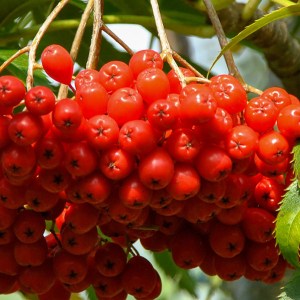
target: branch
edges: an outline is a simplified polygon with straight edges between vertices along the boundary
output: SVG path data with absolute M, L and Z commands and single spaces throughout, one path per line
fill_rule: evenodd
M 70 0 L 61 0 L 53 10 L 39 29 L 34 38 L 30 46 L 28 61 L 28 70 L 27 74 L 26 83 L 27 90 L 28 90 L 32 87 L 33 83 L 33 75 L 34 65 L 36 61 L 36 51 L 39 44 L 43 36 L 52 22 L 63 8 L 68 2 Z
M 210 19 L 214 28 L 215 28 L 216 34 L 220 44 L 221 48 L 224 48 L 228 43 L 227 39 L 226 37 L 222 26 L 216 11 L 210 0 L 203 0 L 207 9 L 207 12 Z M 234 61 L 231 51 L 226 51 L 224 54 L 225 61 L 230 74 L 237 78 L 243 85 L 245 84 L 243 79 Z
M 99 56 L 100 48 L 102 37 L 101 33 L 102 29 L 103 21 L 102 22 L 103 10 L 103 0 L 95 0 L 94 3 L 94 14 L 93 31 L 91 41 L 89 54 L 86 66 L 87 69 L 96 69 L 99 60 Z
M 169 43 L 163 23 L 159 8 L 157 1 L 158 0 L 150 0 L 154 17 L 156 26 L 162 49 L 162 58 L 168 62 L 168 63 L 175 72 L 182 86 L 182 87 L 186 86 L 185 78 L 174 59 L 172 53 L 173 52 Z
M 213 28 L 209 25 L 204 25 L 202 24 L 198 26 L 189 25 L 184 22 L 179 22 L 175 19 L 164 17 L 164 23 L 167 28 L 175 32 L 180 33 L 184 35 L 192 35 L 200 37 L 211 38 L 215 33 Z M 135 24 L 140 25 L 146 27 L 150 29 L 156 29 L 154 21 L 152 16 L 124 15 L 103 15 L 103 21 L 107 24 Z M 9 33 L 0 33 L 0 47 L 3 47 L 9 43 L 19 41 L 21 37 L 29 38 L 33 38 L 36 33 L 41 25 L 39 24 L 31 27 L 22 29 L 15 32 Z M 64 20 L 57 20 L 51 23 L 51 25 L 46 32 L 60 32 L 61 30 L 72 29 L 77 28 L 80 22 L 80 19 L 68 19 Z M 87 24 L 89 27 L 92 26 L 92 19 Z
M 118 43 L 119 45 L 123 47 L 125 51 L 127 51 L 131 56 L 134 52 L 134 51 L 130 49 L 128 45 L 121 39 L 111 30 L 104 24 L 102 26 L 102 30 Z
M 74 62 L 75 61 L 76 61 L 81 42 L 88 22 L 91 13 L 93 8 L 94 2 L 94 0 L 89 0 L 85 9 L 83 13 L 79 24 L 76 33 L 71 47 L 70 54 Z M 67 97 L 68 91 L 69 86 L 61 84 L 59 90 L 58 95 L 58 99 L 61 99 Z
M 267 25 L 251 35 L 248 39 L 250 42 L 262 51 L 270 68 L 277 77 L 281 80 L 283 85 L 288 92 L 300 98 L 300 90 L 299 86 L 300 78 L 300 45 L 297 39 L 293 37 L 289 30 L 286 22 L 282 20 L 278 20 Z M 238 3 L 234 3 L 226 9 L 217 12 L 222 24 L 222 26 L 226 34 L 236 34 L 245 28 L 249 24 L 253 23 L 255 19 L 261 18 L 265 13 L 258 9 L 254 13 L 253 17 L 246 21 L 242 19 L 242 13 L 245 5 Z
M 29 52 L 30 48 L 30 46 L 25 46 L 25 47 L 19 50 L 3 63 L 0 67 L 0 73 L 11 63 L 17 58 L 23 54 Z

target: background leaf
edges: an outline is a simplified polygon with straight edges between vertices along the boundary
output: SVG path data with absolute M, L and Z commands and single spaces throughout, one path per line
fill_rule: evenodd
M 163 271 L 166 275 L 171 277 L 171 278 L 177 282 L 177 284 L 178 288 L 186 291 L 191 295 L 195 297 L 197 296 L 196 291 L 196 283 L 195 281 L 188 272 L 187 270 L 184 270 L 178 267 L 174 262 L 169 251 L 165 251 L 161 253 L 154 253 L 154 258 L 157 264 Z
M 275 233 L 277 242 L 282 253 L 286 260 L 291 264 L 297 268 L 300 268 L 299 259 L 300 230 L 300 190 L 298 184 L 298 180 L 295 180 L 289 187 L 282 201 L 278 215 L 276 221 Z
M 300 4 L 296 4 L 288 7 L 284 7 L 274 11 L 258 19 L 254 22 L 248 26 L 237 35 L 231 39 L 229 43 L 222 49 L 212 64 L 210 68 L 210 70 L 211 70 L 219 59 L 223 56 L 225 52 L 231 49 L 249 36 L 263 27 L 274 21 L 292 16 L 299 15 L 300 13 Z
M 96 295 L 95 291 L 93 287 L 94 286 L 91 286 L 86 290 L 87 294 L 88 300 L 97 300 L 98 298 Z
M 296 179 L 297 178 L 300 178 L 299 175 L 300 177 L 300 143 L 296 144 L 293 148 L 292 153 L 293 151 L 293 166 L 295 174 Z
M 300 291 L 300 270 L 296 271 L 298 272 L 295 272 L 291 280 L 284 286 L 283 291 L 279 296 L 278 299 L 281 300 L 297 300 L 299 299 Z
M 28 59 L 27 54 L 23 54 L 16 59 L 9 65 L 8 66 L 1 75 L 10 74 L 16 76 L 20 79 L 25 83 L 27 75 L 27 73 Z M 45 73 L 40 70 L 35 70 L 34 73 L 34 84 L 37 85 L 43 85 L 48 86 L 55 90 L 57 89 L 53 82 L 50 82 L 45 74 Z M 16 50 L 0 50 L 0 65 L 4 62 L 15 53 L 18 51 Z

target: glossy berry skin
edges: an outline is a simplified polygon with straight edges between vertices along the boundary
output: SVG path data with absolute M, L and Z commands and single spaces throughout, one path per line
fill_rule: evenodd
M 0 108 L 1 106 L 8 107 L 12 107 L 20 103 L 21 100 L 24 99 L 26 92 L 25 86 L 21 80 L 14 76 L 8 75 L 3 75 L 5 76 L 0 76 Z
M 257 154 L 263 161 L 269 164 L 276 164 L 282 162 L 286 159 L 287 159 L 289 155 L 291 150 L 290 147 L 288 140 L 279 132 L 275 131 L 271 131 L 261 136 L 258 143 Z
M 50 45 L 44 49 L 41 55 L 41 61 L 44 69 L 47 74 L 53 79 L 61 83 L 68 85 L 71 83 L 73 72 L 74 63 L 68 51 L 63 47 L 54 43 L 53 45 Z
M 85 142 L 81 142 L 77 143 L 74 143 L 69 149 L 65 157 L 65 166 L 70 175 L 75 176 L 85 176 L 91 173 L 96 169 L 97 163 L 97 155 L 95 151 Z
M 226 281 L 232 281 L 236 280 L 240 278 L 245 274 L 246 266 L 245 258 L 243 254 L 243 253 L 240 254 L 231 258 L 226 258 L 216 255 L 214 258 L 214 265 L 216 274 L 222 279 Z
M 231 129 L 227 135 L 226 140 L 226 149 L 230 156 L 235 159 L 244 159 L 254 154 L 257 148 L 259 136 L 257 132 L 245 125 L 237 125 Z
M 202 262 L 206 253 L 206 246 L 200 234 L 188 227 L 186 228 L 184 227 L 183 229 L 179 230 L 174 234 L 170 240 L 170 250 L 174 261 L 176 265 L 183 269 L 191 269 L 199 266 Z
M 82 234 L 87 232 L 97 225 L 97 221 L 99 216 L 99 211 L 92 205 L 88 203 L 83 203 L 79 204 L 75 203 L 73 203 L 69 205 L 69 207 L 65 210 L 64 217 L 64 224 L 70 228 L 72 229 L 72 231 L 78 234 Z
M 100 83 L 100 75 L 98 71 L 93 69 L 84 69 L 80 71 L 79 72 L 76 76 L 75 81 L 74 80 L 76 90 L 80 88 L 83 85 L 85 85 L 92 82 L 96 82 Z
M 279 114 L 277 118 L 277 123 L 279 131 L 285 136 L 294 139 L 298 138 L 300 135 L 300 127 L 299 123 L 300 117 L 300 105 L 298 104 L 292 104 L 283 108 L 279 113 Z
M 90 118 L 96 115 L 103 114 L 107 113 L 108 94 L 104 87 L 98 82 L 90 82 L 81 85 L 76 91 L 76 98 L 75 96 L 76 101 L 79 105 L 85 118 L 89 119 Z
M 64 147 L 61 141 L 60 142 L 57 138 L 44 136 L 44 137 L 39 140 L 35 145 L 34 147 L 36 154 L 37 162 L 40 167 L 46 169 L 52 169 L 58 167 L 61 163 L 63 159 L 64 155 Z
M 55 127 L 60 130 L 62 131 L 66 131 L 68 132 L 78 128 L 81 124 L 82 122 L 83 114 L 79 104 L 75 101 L 71 99 L 67 98 L 63 99 L 62 99 L 58 102 L 56 104 L 52 113 L 52 121 Z
M 240 112 L 246 108 L 247 102 L 247 95 L 244 88 L 236 78 L 230 75 L 225 75 L 221 75 L 213 76 L 209 85 L 213 92 L 213 94 L 218 104 L 218 106 L 224 109 L 231 114 L 235 114 Z
M 71 254 L 64 250 L 60 250 L 60 251 L 56 253 L 55 257 L 53 259 L 53 265 L 54 271 L 56 276 L 59 281 L 65 284 L 74 284 L 78 283 L 83 280 L 87 273 L 88 269 L 87 260 L 86 256 L 82 255 L 75 255 Z
M 149 123 L 143 120 L 134 120 L 126 122 L 120 129 L 118 142 L 121 148 L 128 152 L 132 154 L 139 155 L 143 155 L 151 152 L 155 148 L 156 144 L 156 138 L 153 129 Z
M 179 110 L 180 118 L 185 121 L 191 124 L 200 124 L 212 119 L 216 111 L 217 107 L 217 102 L 213 94 L 213 91 L 207 86 L 203 84 L 191 84 L 183 88 L 179 96 L 180 103 Z
M 46 292 L 51 288 L 54 283 L 56 279 L 53 271 L 51 259 L 47 259 L 43 264 L 38 266 L 34 266 L 30 268 L 24 268 L 21 273 L 20 271 L 19 277 L 19 281 L 21 288 L 24 288 L 32 293 L 37 294 L 41 294 Z
M 141 159 L 138 169 L 139 177 L 144 185 L 149 188 L 154 190 L 161 189 L 165 188 L 170 182 L 173 176 L 174 172 L 174 163 L 171 157 L 168 152 L 161 148 L 157 148 L 149 154 Z
M 241 253 L 244 249 L 246 240 L 242 230 L 239 225 L 227 225 L 220 223 L 216 223 L 212 228 L 209 233 L 209 240 L 210 246 L 214 252 L 218 255 L 225 258 L 231 258 Z
M 166 188 L 169 193 L 174 199 L 179 200 L 186 200 L 196 195 L 199 191 L 201 185 L 201 181 L 200 177 L 195 168 L 192 164 L 186 163 L 176 163 L 173 176 L 170 182 Z
M 208 140 L 217 141 L 223 140 L 233 127 L 234 124 L 233 119 L 229 113 L 224 109 L 218 106 L 213 117 L 200 125 L 200 129 L 204 134 L 207 138 Z
M 275 105 L 278 109 L 279 111 L 286 106 L 292 104 L 292 102 L 291 98 L 289 94 L 285 89 L 278 87 L 270 87 L 266 89 L 265 89 L 261 95 L 261 97 L 271 100 Z
M 231 171 L 232 167 L 232 160 L 223 148 L 212 145 L 210 145 L 205 147 L 201 148 L 195 160 L 195 165 L 197 170 L 201 176 L 205 179 L 209 181 L 219 181 L 224 179 L 228 176 Z
M 273 129 L 274 126 L 277 119 L 278 114 L 278 110 L 274 103 L 270 100 L 265 98 L 259 97 L 255 97 L 250 100 L 247 105 L 244 115 L 247 125 L 257 132 L 262 133 L 267 131 Z
M 170 91 L 170 85 L 167 76 L 161 69 L 155 68 L 147 68 L 141 72 L 138 76 L 136 80 L 136 88 L 143 98 L 143 99 L 148 105 L 155 101 L 159 99 L 165 99 Z
M 10 121 L 11 118 L 10 118 L 6 116 L 0 116 L 0 149 L 4 148 L 6 146 L 10 143 L 10 138 L 8 132 L 8 128 Z
M 83 202 L 89 203 L 93 205 L 102 204 L 107 199 L 111 192 L 112 187 L 111 184 L 110 180 L 105 176 L 97 169 L 95 171 L 87 176 L 86 176 L 79 181 L 77 186 L 79 189 L 81 196 L 82 194 Z
M 37 212 L 43 212 L 51 210 L 58 203 L 59 199 L 59 194 L 55 193 L 51 193 L 42 188 L 39 184 L 37 180 L 33 180 L 31 184 L 28 187 L 25 193 L 25 197 L 27 205 L 33 210 Z
M 270 270 L 274 267 L 275 267 L 279 259 L 279 250 L 276 244 L 275 245 L 275 240 L 271 240 L 265 243 L 257 243 L 253 242 L 249 243 L 249 244 L 246 251 L 246 259 L 250 266 L 254 269 L 258 271 L 265 271 Z
M 146 49 L 138 51 L 137 52 L 133 54 L 129 61 L 129 66 L 132 71 L 134 78 L 137 78 L 139 74 L 140 73 L 144 70 L 148 68 L 155 68 L 162 69 L 163 67 L 163 61 L 159 53 L 156 51 L 152 49 Z
M 22 210 L 24 211 L 20 212 L 13 226 L 13 229 L 16 236 L 19 241 L 25 243 L 29 243 L 29 244 L 37 242 L 43 236 L 45 229 L 45 221 L 40 213 L 30 210 Z
M 133 173 L 125 179 L 122 182 L 119 188 L 119 201 L 121 201 L 126 207 L 134 209 L 140 209 L 145 207 L 150 203 L 152 194 L 152 190 L 143 184 L 137 173 Z
M 131 70 L 127 64 L 121 61 L 115 60 L 116 61 L 111 61 L 105 64 L 100 68 L 99 72 L 100 78 L 100 82 L 109 94 L 113 93 L 115 91 L 120 88 L 127 87 L 131 87 L 132 85 L 133 79 L 133 75 Z
M 175 161 L 182 162 L 193 162 L 200 150 L 202 146 L 201 140 L 199 138 L 196 131 L 190 128 L 175 128 L 171 133 L 168 138 L 166 142 L 166 148 L 169 153 Z
M 14 255 L 16 260 L 18 264 L 24 267 L 31 266 L 38 266 L 43 264 L 47 257 L 48 251 L 48 249 L 46 241 L 44 237 L 41 237 L 39 240 L 33 243 L 25 243 L 18 241 L 15 242 L 14 247 Z M 32 253 L 36 253 L 33 256 Z
M 170 93 L 175 93 L 179 94 L 181 92 L 182 88 L 182 86 L 175 71 L 172 68 L 167 74 L 170 84 Z M 183 67 L 179 67 L 179 69 L 185 77 L 192 77 L 196 75 L 189 69 Z
M 115 243 L 109 242 L 99 247 L 98 247 L 95 254 L 95 262 L 97 270 L 103 275 L 109 277 L 117 276 L 118 275 L 122 273 L 126 265 L 127 259 L 126 254 L 121 246 Z
M 45 115 L 49 113 L 53 110 L 56 101 L 55 96 L 51 89 L 44 86 L 36 86 L 34 87 L 33 87 L 26 93 L 25 98 L 25 105 L 28 110 L 32 113 L 38 115 Z
M 123 149 L 118 147 L 119 146 L 114 146 L 102 152 L 102 154 L 99 160 L 99 167 L 103 174 L 108 178 L 114 180 L 119 180 L 125 178 L 134 170 L 135 166 L 135 160 L 134 155 Z
M 267 177 L 263 177 L 255 186 L 254 195 L 256 202 L 263 208 L 271 212 L 276 212 L 279 208 L 279 204 L 282 199 L 284 192 L 285 187 L 284 184 L 280 183 L 274 179 L 272 178 Z
M 273 214 L 269 212 L 262 208 L 251 207 L 247 209 L 244 214 L 242 222 L 242 226 L 246 237 L 251 240 L 258 243 L 264 243 L 269 241 L 273 239 L 273 233 L 275 225 L 275 218 Z
M 61 234 L 61 242 L 62 248 L 68 252 L 69 253 L 76 255 L 85 255 L 91 252 L 94 248 L 96 244 L 98 239 L 98 235 L 96 227 L 94 227 L 88 231 L 84 233 L 78 234 L 72 231 L 72 229 L 68 227 L 63 227 L 60 232 Z
M 24 111 L 14 115 L 9 124 L 8 129 L 8 133 L 12 141 L 18 145 L 23 146 L 27 146 L 32 144 L 38 141 L 42 137 L 43 133 L 43 123 L 41 117 L 33 114 L 27 111 Z
M 165 99 L 161 99 L 153 102 L 149 105 L 146 112 L 147 118 L 149 122 L 154 128 L 158 130 L 163 131 L 170 129 L 174 127 L 178 120 L 179 115 L 179 111 L 178 108 L 175 103 L 169 100 Z
M 149 261 L 143 257 L 139 256 L 133 256 L 128 262 L 122 275 L 122 285 L 124 289 L 127 293 L 132 295 L 136 297 L 146 297 L 152 292 L 156 285 L 157 278 L 156 277 L 156 272 Z
M 141 118 L 144 112 L 144 103 L 142 97 L 135 89 L 128 87 L 126 87 L 115 90 L 109 98 L 107 105 L 107 111 L 108 115 L 114 119 L 117 123 L 120 127 L 121 126 L 128 121 L 129 121 Z
M 35 166 L 36 162 L 36 156 L 33 148 L 31 145 L 25 146 L 20 146 L 15 144 L 11 144 L 2 152 L 1 162 L 4 173 L 5 171 L 9 175 L 16 177 L 22 177 L 30 174 L 33 170 Z
M 116 145 L 118 141 L 119 133 L 119 128 L 117 122 L 113 118 L 108 115 L 96 115 L 90 118 L 87 122 L 86 134 L 86 138 L 91 147 L 97 150 L 104 150 L 112 147 Z

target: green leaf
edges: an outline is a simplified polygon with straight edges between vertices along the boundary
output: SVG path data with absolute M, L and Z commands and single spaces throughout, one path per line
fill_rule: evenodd
M 24 1 L 22 0 L 12 0 L 8 1 L 2 1 L 1 6 L 0 15 L 0 19 L 1 21 L 5 19 L 7 15 L 8 15 L 17 8 L 23 4 L 24 4 Z
M 287 7 L 295 4 L 294 2 L 287 0 L 273 0 L 273 2 L 285 7 Z
M 18 1 L 21 2 L 17 5 L 16 5 L 9 10 L 7 14 L 3 15 L 3 17 L 1 17 L 1 16 L 3 12 L 1 9 L 0 16 L 0 28 L 3 30 L 7 29 L 4 27 L 7 23 L 12 22 L 18 18 L 19 19 L 17 23 L 15 24 L 19 24 L 20 18 L 21 16 L 25 16 L 31 11 L 34 16 L 40 16 L 39 18 L 43 21 L 47 15 L 47 9 L 49 6 L 50 0 L 44 0 L 41 4 L 41 0 L 31 0 L 29 1 Z M 2 6 L 6 6 L 12 3 L 8 3 L 4 5 Z M 14 3 L 14 1 L 11 2 Z
M 300 178 L 299 175 L 300 177 L 300 143 L 297 143 L 293 148 L 293 161 L 292 161 L 295 174 L 296 179 L 297 178 Z
M 300 268 L 299 257 L 300 231 L 300 189 L 298 185 L 298 180 L 294 180 L 288 188 L 284 197 L 281 203 L 280 209 L 276 221 L 275 232 L 276 240 L 283 256 L 290 264 L 297 268 Z
M 299 299 L 300 291 L 300 270 L 297 270 L 293 275 L 292 279 L 284 286 L 283 291 L 278 297 L 279 300 L 297 300 Z
M 94 286 L 91 286 L 86 290 L 87 294 L 88 300 L 97 300 L 98 298 L 96 295 L 95 291 L 93 287 Z
M 300 4 L 296 4 L 291 6 L 281 8 L 270 13 L 258 19 L 250 25 L 248 26 L 237 35 L 231 39 L 229 43 L 222 49 L 212 64 L 209 70 L 210 71 L 221 57 L 223 56 L 225 52 L 231 49 L 249 36 L 263 27 L 274 21 L 285 18 L 297 15 L 300 15 Z
M 170 277 L 174 280 L 177 281 L 177 285 L 179 289 L 187 291 L 191 296 L 196 297 L 197 295 L 195 289 L 196 291 L 196 283 L 187 270 L 182 269 L 177 266 L 176 265 L 173 260 L 169 251 L 165 251 L 161 253 L 154 253 L 154 258 L 159 267 L 161 268 L 166 275 Z
M 23 54 L 17 58 L 10 64 L 8 66 L 1 75 L 8 74 L 15 76 L 22 80 L 25 83 L 27 75 L 28 59 L 27 55 Z M 57 89 L 57 88 L 53 83 L 49 81 L 46 75 L 40 70 L 36 70 L 35 72 L 34 70 L 34 84 L 37 85 L 42 85 L 50 87 L 55 93 Z M 0 50 L 0 65 L 13 55 L 13 54 L 17 52 L 17 50 Z

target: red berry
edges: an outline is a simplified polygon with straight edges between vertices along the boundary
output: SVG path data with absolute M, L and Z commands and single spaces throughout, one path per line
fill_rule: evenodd
M 25 87 L 22 81 L 16 77 L 14 76 L 9 75 L 5 75 L 0 77 L 0 106 L 11 107 L 18 105 L 20 101 L 24 99 L 26 91 Z
M 224 109 L 231 114 L 235 114 L 240 112 L 244 110 L 247 104 L 247 95 L 245 90 L 238 80 L 234 77 L 230 75 L 226 74 L 218 75 L 212 77 L 209 85 L 213 92 L 213 94 L 218 104 L 218 106 Z
M 135 78 L 137 78 L 139 74 L 140 73 L 144 70 L 148 68 L 157 68 L 162 69 L 163 67 L 163 61 L 160 55 L 157 51 L 150 49 L 146 49 L 138 51 L 137 52 L 133 54 L 129 61 L 129 66 L 132 71 Z
M 43 51 L 41 55 L 41 59 L 42 65 L 46 73 L 53 79 L 61 83 L 68 85 L 71 83 L 73 72 L 73 68 L 74 64 L 72 59 L 68 51 L 63 47 L 59 45 L 54 44 L 46 47 Z
M 53 110 L 56 101 L 55 96 L 51 89 L 45 86 L 36 86 L 34 87 L 33 87 L 26 93 L 25 98 L 25 105 L 28 110 L 32 113 L 38 115 L 45 115 L 49 113 Z

